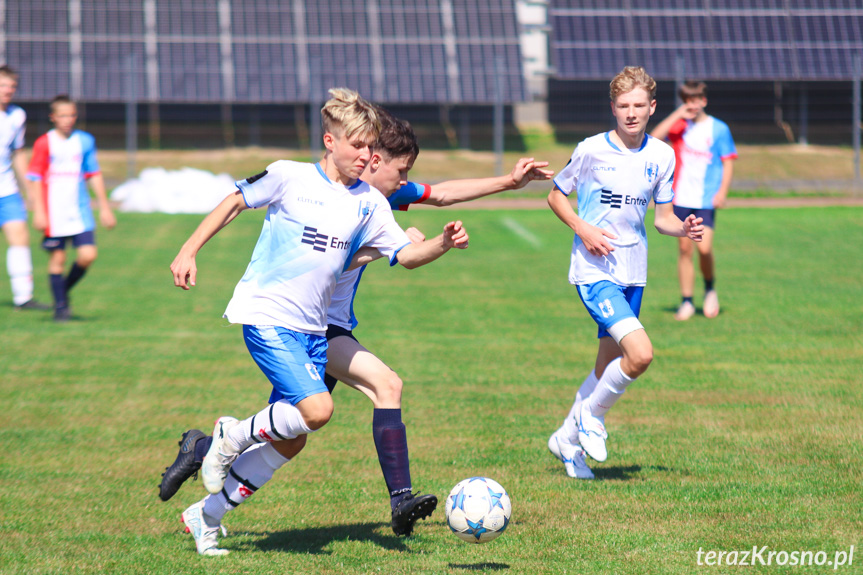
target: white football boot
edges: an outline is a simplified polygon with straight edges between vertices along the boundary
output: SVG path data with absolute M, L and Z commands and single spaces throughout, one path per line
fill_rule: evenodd
M 225 441 L 228 431 L 240 423 L 236 418 L 228 416 L 222 416 L 216 422 L 213 433 L 213 441 L 201 465 L 202 483 L 209 493 L 216 494 L 222 490 L 229 470 L 234 460 L 238 457 L 239 453 L 234 451 L 229 443 Z
M 570 442 L 561 428 L 556 431 L 549 439 L 548 444 L 549 449 L 559 460 L 563 462 L 566 472 L 569 477 L 583 479 L 595 479 L 594 474 L 585 462 L 585 453 L 581 446 Z
M 217 536 L 220 530 L 226 535 L 225 529 L 220 525 L 213 527 L 207 525 L 204 520 L 203 513 L 203 500 L 194 504 L 188 508 L 182 513 L 181 520 L 185 525 L 185 531 L 192 534 L 195 540 L 197 551 L 200 555 L 211 556 L 227 555 L 230 551 L 218 548 Z
M 705 295 L 703 305 L 703 312 L 706 318 L 714 318 L 718 316 L 720 311 L 718 296 L 715 290 L 708 290 Z
M 588 401 L 584 401 L 579 412 L 578 431 L 578 435 L 579 443 L 587 454 L 595 460 L 599 462 L 604 462 L 607 458 L 606 440 L 608 436 L 604 426 L 604 416 L 597 417 L 592 414 Z

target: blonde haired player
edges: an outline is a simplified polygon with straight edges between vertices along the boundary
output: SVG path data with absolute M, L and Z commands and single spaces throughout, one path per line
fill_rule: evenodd
M 570 161 L 554 180 L 555 185 L 548 197 L 549 205 L 559 219 L 574 231 L 569 278 L 586 308 L 598 325 L 599 346 L 594 369 L 580 386 L 569 414 L 562 425 L 549 439 L 548 448 L 562 461 L 569 476 L 590 480 L 595 476 L 585 461 L 585 453 L 600 462 L 607 458 L 604 416 L 636 378 L 645 372 L 653 358 L 652 344 L 638 317 L 647 274 L 647 240 L 644 222 L 649 201 L 656 202 L 654 225 L 660 233 L 700 241 L 703 231 L 700 218 L 691 215 L 681 222 L 672 211 L 672 184 L 675 162 L 673 150 L 665 143 L 646 135 L 648 120 L 655 110 L 656 82 L 640 67 L 625 67 L 610 83 L 611 110 L 616 122 L 616 129 L 587 138 L 577 146 Z M 573 210 L 568 198 L 574 191 L 578 200 L 578 214 Z
M 247 208 L 267 208 L 267 215 L 249 266 L 237 286 L 224 316 L 232 323 L 242 324 L 245 343 L 252 357 L 273 385 L 268 407 L 241 422 L 229 416 L 217 419 L 212 444 L 202 464 L 203 484 L 212 495 L 184 510 L 182 517 L 201 555 L 221 555 L 228 552 L 216 546 L 221 517 L 237 504 L 270 480 L 275 472 L 304 448 L 307 434 L 323 427 L 333 414 L 333 401 L 323 380 L 327 348 L 327 309 L 337 282 L 361 246 L 375 248 L 392 262 L 411 268 L 430 262 L 451 247 L 467 247 L 467 235 L 458 221 L 446 225 L 442 243 L 412 244 L 393 218 L 385 196 L 359 179 L 371 157 L 371 147 L 379 135 L 380 126 L 375 108 L 352 90 L 335 89 L 321 111 L 326 153 L 318 164 L 277 161 L 261 173 L 237 183 L 238 189 L 211 212 L 183 246 L 171 266 L 175 285 L 187 290 L 197 282 L 196 253 L 209 239 Z M 231 471 L 230 492 L 224 482 Z

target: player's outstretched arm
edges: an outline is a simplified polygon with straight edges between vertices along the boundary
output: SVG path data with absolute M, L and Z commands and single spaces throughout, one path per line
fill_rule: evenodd
M 100 223 L 107 229 L 113 229 L 116 224 L 116 219 L 110 205 L 107 194 L 103 176 L 100 174 L 95 174 L 90 178 L 89 183 L 97 199 L 99 210 Z
M 187 290 L 196 284 L 196 277 L 197 271 L 195 259 L 197 253 L 202 246 L 220 230 L 233 220 L 238 214 L 247 208 L 245 201 L 241 192 L 238 190 L 226 197 L 201 223 L 196 230 L 184 244 L 170 266 L 174 279 L 175 286 Z
M 397 258 L 399 263 L 410 270 L 429 263 L 437 259 L 452 248 L 467 249 L 469 242 L 469 237 L 460 220 L 445 224 L 443 233 L 435 238 L 418 243 L 411 243 L 398 252 Z
M 554 176 L 554 171 L 543 169 L 549 166 L 548 162 L 537 161 L 533 158 L 520 158 L 516 164 L 510 174 L 498 177 L 452 180 L 431 186 L 430 197 L 423 203 L 436 206 L 447 206 L 483 197 L 489 195 L 509 190 L 519 189 L 527 185 L 531 181 L 542 181 L 549 180 Z
M 349 271 L 366 265 L 384 256 L 375 248 L 364 246 L 359 249 L 354 255 L 350 264 L 346 271 Z M 414 227 L 410 227 L 404 231 L 412 243 L 419 243 L 425 241 L 425 236 L 421 231 Z
M 669 202 L 656 205 L 655 212 L 655 219 L 654 224 L 657 230 L 662 234 L 676 237 L 688 237 L 693 240 L 699 242 L 702 240 L 704 229 L 702 222 L 702 218 L 697 218 L 691 213 L 683 222 L 674 214 L 672 204 Z
M 606 238 L 617 239 L 615 235 L 603 229 L 586 222 L 575 213 L 567 197 L 560 189 L 555 186 L 548 195 L 548 204 L 557 217 L 575 232 L 583 242 L 586 248 L 592 255 L 606 256 L 615 249 Z

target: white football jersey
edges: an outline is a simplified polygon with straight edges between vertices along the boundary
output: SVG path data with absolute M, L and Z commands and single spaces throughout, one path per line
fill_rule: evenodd
M 298 332 L 325 335 L 327 325 L 327 310 L 335 286 L 356 251 L 363 246 L 375 247 L 394 264 L 399 250 L 411 242 L 393 219 L 392 211 L 382 193 L 359 180 L 350 188 L 331 182 L 318 164 L 279 161 L 269 165 L 264 173 L 236 183 L 249 207 L 256 208 L 267 206 L 268 212 L 250 263 L 227 308 L 224 316 L 232 323 L 281 326 Z
M 18 193 L 19 189 L 11 161 L 12 153 L 24 146 L 24 139 L 26 119 L 26 114 L 22 108 L 10 104 L 5 111 L 0 110 L 0 197 L 5 197 Z
M 576 235 L 573 242 L 569 278 L 570 283 L 578 285 L 594 283 L 605 280 L 624 286 L 647 284 L 647 239 L 644 221 L 648 205 L 652 198 L 657 204 L 671 202 L 673 198 L 672 184 L 675 164 L 674 151 L 667 144 L 647 135 L 639 150 L 621 149 L 610 140 L 610 132 L 596 135 L 586 139 L 577 146 L 570 161 L 554 180 L 555 186 L 568 196 L 573 191 L 577 192 L 579 217 L 590 224 L 601 228 L 615 235 L 617 239 L 605 238 L 616 249 L 607 256 L 594 256 L 589 253 L 580 238 Z

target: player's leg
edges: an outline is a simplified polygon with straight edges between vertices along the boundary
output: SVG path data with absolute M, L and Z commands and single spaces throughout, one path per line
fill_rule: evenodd
M 70 317 L 69 304 L 63 274 L 67 256 L 65 248 L 65 238 L 44 238 L 42 245 L 49 253 L 48 270 L 50 285 L 54 302 L 54 317 L 55 321 L 62 322 L 67 321 Z
M 564 465 L 566 473 L 570 477 L 582 479 L 594 479 L 594 474 L 585 461 L 585 453 L 578 440 L 578 416 L 583 400 L 591 394 L 597 383 L 597 378 L 593 369 L 579 387 L 569 413 L 560 428 L 551 435 L 548 442 L 548 448 Z
M 715 260 L 713 252 L 714 238 L 714 210 L 703 210 L 710 213 L 710 218 L 705 218 L 705 224 L 703 237 L 702 241 L 696 244 L 699 255 L 700 270 L 704 279 L 705 289 L 705 293 L 703 307 L 703 312 L 706 318 L 714 318 L 718 315 L 720 310 L 718 296 L 714 287 L 715 275 Z
M 29 243 L 29 232 L 27 226 L 27 216 L 23 200 L 19 194 L 15 194 L 0 198 L 0 226 L 8 244 L 6 256 L 6 264 L 11 286 L 14 306 L 19 309 L 51 309 L 34 301 L 33 296 L 34 291 L 32 258 Z
M 76 248 L 76 258 L 68 274 L 65 278 L 65 285 L 67 293 L 76 285 L 85 274 L 90 265 L 96 260 L 98 253 L 93 232 L 92 231 L 77 235 L 73 239 L 73 243 Z
M 321 377 L 326 363 L 327 342 L 323 336 L 304 334 L 278 327 L 244 325 L 243 329 L 245 341 L 252 357 L 273 385 L 269 407 L 239 423 L 228 421 L 214 430 L 214 439 L 202 465 L 202 478 L 205 488 L 212 494 L 220 492 L 229 469 L 238 455 L 254 444 L 288 440 L 314 431 L 326 424 L 333 412 L 332 399 Z
M 415 522 L 431 515 L 437 504 L 437 497 L 430 494 L 413 496 L 406 431 L 401 414 L 401 400 L 402 382 L 398 375 L 364 347 L 351 335 L 346 334 L 329 339 L 327 373 L 368 396 L 374 405 L 373 422 L 373 437 L 379 460 L 390 497 L 392 516 L 392 529 L 398 535 L 410 535 Z
M 693 301 L 695 274 L 693 259 L 694 249 L 694 243 L 690 238 L 682 237 L 678 239 L 678 259 L 677 266 L 681 297 L 681 303 L 675 314 L 675 319 L 682 321 L 688 320 L 695 315 L 695 309 Z M 695 210 L 674 206 L 674 213 L 682 221 Z

